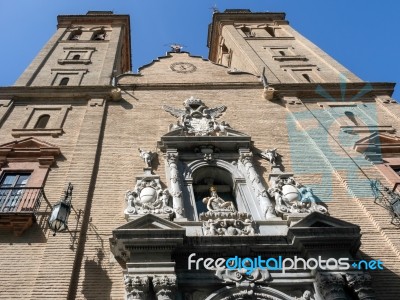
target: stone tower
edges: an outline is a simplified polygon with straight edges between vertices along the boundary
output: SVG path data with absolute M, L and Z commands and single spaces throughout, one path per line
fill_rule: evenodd
M 138 73 L 131 73 L 129 16 L 96 11 L 81 16 L 58 16 L 58 30 L 13 87 L 0 87 L 0 175 L 0 252 L 2 279 L 0 298 L 54 299 L 216 300 L 243 299 L 310 300 L 397 299 L 400 292 L 400 249 L 398 238 L 400 196 L 397 191 L 400 145 L 396 132 L 400 127 L 400 108 L 391 97 L 395 84 L 363 81 L 294 30 L 282 13 L 253 13 L 248 10 L 229 10 L 215 13 L 208 32 L 209 60 L 178 50 L 169 52 L 140 68 Z M 64 204 L 73 199 L 66 232 L 61 229 L 53 236 L 47 220 L 54 220 L 59 197 Z
M 88 86 L 93 85 L 110 85 L 114 77 L 131 69 L 130 60 L 130 30 L 129 17 L 124 15 L 115 15 L 111 12 L 97 11 L 90 11 L 85 15 L 76 16 L 66 15 L 58 16 L 58 23 L 56 32 L 16 82 L 15 86 L 50 86 L 71 85 L 75 86 L 82 85 Z

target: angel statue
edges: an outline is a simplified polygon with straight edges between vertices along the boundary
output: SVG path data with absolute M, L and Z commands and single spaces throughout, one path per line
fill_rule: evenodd
M 140 155 L 140 157 L 142 157 L 147 167 L 150 168 L 151 166 L 152 161 L 156 155 L 157 154 L 150 151 L 146 151 L 139 148 L 138 148 Z
M 202 100 L 195 98 L 192 96 L 183 102 L 184 109 L 180 109 L 164 105 L 163 109 L 167 112 L 176 117 L 179 118 L 177 124 L 170 126 L 170 130 L 174 131 L 180 129 L 187 134 L 192 134 L 196 136 L 205 136 L 213 134 L 217 131 L 224 131 L 229 125 L 223 122 L 220 124 L 214 120 L 226 110 L 226 106 L 221 105 L 214 108 L 209 108 L 204 104 Z

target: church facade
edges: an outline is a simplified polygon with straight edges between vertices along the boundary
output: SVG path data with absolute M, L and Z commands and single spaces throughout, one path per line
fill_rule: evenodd
M 0 87 L 0 250 L 2 278 L 0 299 L 117 299 L 154 300 L 309 299 L 397 299 L 400 292 L 400 241 L 398 235 L 400 212 L 400 196 L 397 192 L 400 167 L 400 107 L 392 97 L 395 84 L 363 81 L 292 28 L 283 13 L 254 13 L 247 10 L 228 10 L 214 13 L 208 33 L 209 58 L 205 59 L 183 51 L 177 44 L 165 55 L 140 68 L 138 73 L 131 73 L 130 16 L 101 11 L 91 11 L 84 15 L 59 15 L 57 31 L 12 87 Z

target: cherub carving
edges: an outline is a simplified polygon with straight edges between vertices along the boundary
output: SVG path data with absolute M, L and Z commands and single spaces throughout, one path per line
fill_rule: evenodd
M 140 155 L 140 157 L 142 157 L 147 167 L 150 168 L 151 166 L 152 161 L 157 154 L 150 151 L 146 151 L 139 148 L 138 148 Z

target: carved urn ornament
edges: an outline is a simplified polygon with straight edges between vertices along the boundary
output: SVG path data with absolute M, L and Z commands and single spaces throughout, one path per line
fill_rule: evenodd
M 215 119 L 219 117 L 225 110 L 227 106 L 221 105 L 214 108 L 208 108 L 200 99 L 191 97 L 183 102 L 184 109 L 173 108 L 167 105 L 163 105 L 163 109 L 179 119 L 176 125 L 170 125 L 170 131 L 181 129 L 186 135 L 203 136 L 214 135 L 218 132 L 225 134 L 225 128 L 230 126 L 224 122 L 218 123 Z

